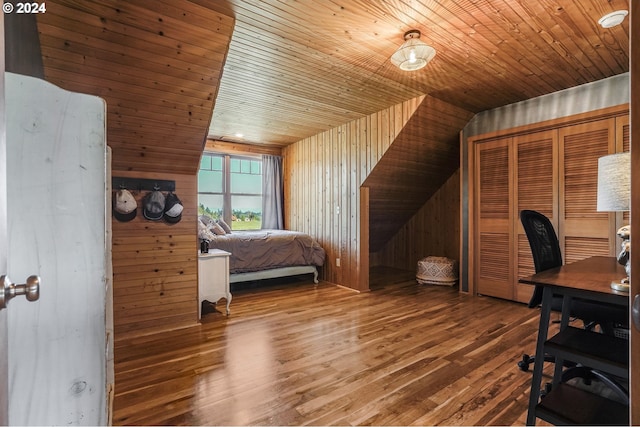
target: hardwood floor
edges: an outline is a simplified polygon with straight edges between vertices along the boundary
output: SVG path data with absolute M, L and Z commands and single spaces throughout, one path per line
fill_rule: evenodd
M 520 371 L 516 365 L 522 354 L 534 352 L 538 312 L 520 304 L 484 297 L 461 295 L 453 288 L 416 284 L 412 272 L 377 271 L 372 274 L 372 291 L 361 294 L 325 283 L 315 286 L 310 279 L 234 293 L 229 318 L 216 311 L 204 316 L 201 326 L 163 334 L 118 342 L 115 350 L 116 368 L 116 391 L 113 424 L 158 425 L 524 425 L 531 374 Z

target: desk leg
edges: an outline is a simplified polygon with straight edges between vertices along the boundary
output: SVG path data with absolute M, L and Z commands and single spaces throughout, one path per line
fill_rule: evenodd
M 535 413 L 536 406 L 538 403 L 544 363 L 544 344 L 547 338 L 551 309 L 553 293 L 550 287 L 544 287 L 541 309 L 539 327 L 536 348 L 535 359 L 531 387 L 529 404 L 526 425 L 535 425 L 536 416 Z
M 561 320 L 560 327 L 560 331 L 565 330 L 568 326 L 570 318 L 570 308 L 572 304 L 572 297 L 567 295 L 563 295 L 562 308 Z M 552 383 L 552 387 L 555 388 L 560 383 L 564 366 L 564 359 L 558 358 L 555 359 L 554 374 Z

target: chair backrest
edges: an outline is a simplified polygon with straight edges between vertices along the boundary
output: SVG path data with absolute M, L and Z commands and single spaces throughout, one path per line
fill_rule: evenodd
M 563 262 L 558 239 L 554 229 L 549 219 L 544 215 L 536 211 L 530 210 L 522 210 L 520 213 L 520 219 L 528 239 L 530 245 L 536 273 L 557 267 L 562 266 Z M 542 286 L 537 286 L 529 303 L 529 307 L 534 307 L 540 305 L 542 298 Z

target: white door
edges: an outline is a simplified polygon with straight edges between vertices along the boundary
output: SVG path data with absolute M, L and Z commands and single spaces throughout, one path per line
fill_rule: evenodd
M 0 241 L 6 252 L 6 272 L 15 283 L 23 283 L 29 275 L 38 274 L 41 278 L 39 301 L 31 302 L 22 297 L 12 299 L 1 315 L 6 317 L 8 349 L 8 376 L 8 423 L 14 425 L 107 425 L 109 411 L 107 387 L 109 338 L 105 331 L 107 308 L 109 249 L 107 244 L 106 185 L 105 104 L 100 98 L 67 92 L 39 79 L 5 73 L 6 124 L 6 204 L 6 221 L 0 211 L 0 230 L 6 222 L 7 238 Z M 0 185 L 0 202 L 3 190 Z
M 6 152 L 5 129 L 5 119 L 4 102 L 5 98 L 4 81 L 4 61 L 0 59 L 0 169 L 0 275 L 6 273 L 7 242 L 6 199 Z M 8 425 L 8 366 L 7 361 L 8 357 L 7 348 L 7 321 L 6 310 L 0 310 L 0 425 Z M 4 41 L 4 20 L 0 15 L 0 42 L 3 47 Z M 0 51 L 4 57 L 4 47 Z

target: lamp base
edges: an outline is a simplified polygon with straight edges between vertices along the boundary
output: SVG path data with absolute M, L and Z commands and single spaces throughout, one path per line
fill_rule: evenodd
M 624 292 L 629 292 L 630 288 L 629 280 L 628 278 L 624 278 L 618 282 L 611 282 L 610 287 L 614 290 Z

